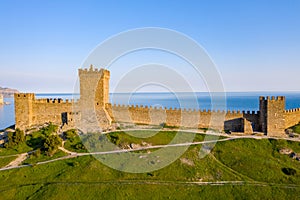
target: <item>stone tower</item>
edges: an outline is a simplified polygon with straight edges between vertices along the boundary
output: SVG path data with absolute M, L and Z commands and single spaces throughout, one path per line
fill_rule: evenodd
M 33 110 L 32 105 L 35 98 L 35 95 L 32 93 L 27 93 L 25 94 L 14 94 L 15 104 L 15 113 L 16 127 L 21 129 L 23 130 L 31 126 L 32 126 L 32 122 Z
M 269 97 L 265 98 L 266 97 L 260 97 L 260 125 L 262 132 L 269 136 L 283 136 L 285 132 L 285 118 L 284 114 L 285 108 L 285 97 L 281 96 L 275 98 L 274 95 L 273 97 Z
M 3 105 L 4 103 L 3 96 L 4 95 L 0 94 L 0 105 Z
M 95 132 L 99 131 L 100 132 L 104 129 L 110 128 L 111 122 L 111 118 L 107 112 L 105 106 L 109 101 L 109 86 L 110 72 L 104 69 L 98 70 L 99 69 L 94 69 L 92 64 L 89 69 L 79 69 L 80 87 L 80 95 L 79 108 L 81 112 L 81 122 L 80 124 L 82 131 L 87 132 L 91 131 Z

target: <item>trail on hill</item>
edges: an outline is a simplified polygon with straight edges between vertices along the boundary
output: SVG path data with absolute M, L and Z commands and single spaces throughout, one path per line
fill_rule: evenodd
M 299 138 L 277 138 L 266 136 L 254 136 L 252 135 L 246 136 L 230 135 L 226 135 L 227 138 L 213 140 L 194 142 L 184 143 L 174 144 L 158 145 L 142 147 L 137 148 L 133 149 L 122 149 L 110 151 L 100 152 L 95 152 L 79 153 L 70 151 L 64 148 L 65 147 L 60 147 L 59 149 L 67 153 L 68 155 L 54 159 L 40 162 L 36 163 L 36 165 L 39 165 L 54 162 L 59 160 L 63 160 L 76 157 L 82 156 L 99 155 L 108 154 L 123 153 L 137 151 L 152 149 L 155 149 L 169 147 L 174 147 L 187 146 L 212 143 L 229 141 L 230 140 L 250 138 L 251 139 L 283 139 L 291 141 L 295 141 L 299 142 Z M 28 153 L 24 153 L 22 154 L 18 154 L 18 158 L 17 158 L 6 166 L 2 168 L 0 168 L 0 171 L 6 170 L 31 166 L 30 164 L 28 165 L 20 165 L 26 158 L 28 155 Z M 216 133 L 212 135 L 224 136 L 224 134 L 223 134 Z M 190 131 L 186 131 L 184 132 L 200 133 L 192 130 Z M 133 129 L 136 130 L 142 130 L 140 129 Z
M 10 168 L 8 169 L 17 167 L 27 158 L 28 154 L 28 153 L 21 153 L 23 154 L 19 154 L 17 158 L 4 167 L 2 168 Z

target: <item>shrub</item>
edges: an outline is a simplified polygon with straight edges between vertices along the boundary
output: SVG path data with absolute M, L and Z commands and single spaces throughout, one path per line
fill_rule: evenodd
M 25 137 L 24 132 L 19 129 L 18 130 L 17 128 L 15 132 L 12 132 L 8 133 L 7 138 L 8 136 L 8 141 L 4 146 L 4 147 L 9 148 L 15 147 L 16 146 L 24 142 L 25 141 Z
M 282 168 L 282 172 L 285 174 L 290 176 L 291 174 L 292 176 L 296 174 L 296 170 L 292 168 Z
M 57 135 L 50 135 L 45 141 L 43 147 L 44 145 L 44 148 L 46 152 L 46 154 L 51 156 L 55 153 L 59 146 L 61 146 L 62 142 L 61 138 Z

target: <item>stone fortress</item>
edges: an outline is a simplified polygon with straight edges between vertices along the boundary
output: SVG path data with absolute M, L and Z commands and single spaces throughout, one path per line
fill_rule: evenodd
M 281 96 L 277 97 L 259 97 L 259 111 L 225 111 L 195 110 L 158 108 L 145 106 L 113 105 L 109 102 L 109 88 L 110 72 L 105 69 L 94 69 L 92 65 L 89 69 L 79 69 L 80 87 L 80 99 L 76 101 L 72 100 L 54 99 L 37 99 L 33 93 L 19 93 L 14 95 L 15 107 L 15 116 L 16 128 L 23 130 L 27 130 L 32 127 L 50 122 L 64 128 L 77 128 L 83 131 L 81 132 L 102 131 L 108 130 L 118 123 L 127 123 L 151 125 L 159 125 L 163 124 L 172 127 L 201 128 L 211 128 L 235 132 L 242 132 L 246 134 L 252 134 L 255 132 L 261 132 L 268 136 L 285 137 L 285 130 L 290 127 L 300 122 L 300 109 L 285 110 L 285 97 Z M 212 122 L 217 120 L 217 123 Z

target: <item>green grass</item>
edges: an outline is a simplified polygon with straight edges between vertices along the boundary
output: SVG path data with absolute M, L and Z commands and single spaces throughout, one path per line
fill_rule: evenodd
M 58 150 L 54 155 L 50 157 L 46 155 L 43 153 L 38 157 L 36 157 L 32 155 L 28 158 L 25 160 L 24 160 L 22 164 L 36 164 L 36 163 L 48 160 L 51 160 L 57 158 L 62 157 L 67 155 L 68 154 L 60 150 Z
M 3 157 L 0 157 L 0 167 L 4 167 L 9 164 L 9 163 L 17 158 L 17 156 L 7 156 Z
M 83 182 L 83 183 L 70 184 L 56 183 L 50 183 L 45 185 L 39 184 L 32 186 L 11 187 L 2 194 L 1 195 L 3 199 L 22 199 L 27 196 L 30 199 L 108 199 L 142 199 L 140 200 L 149 199 L 255 199 L 297 199 L 297 194 L 299 194 L 300 189 L 280 188 L 265 186 L 265 187 L 249 185 L 243 186 L 236 185 L 234 186 L 227 185 L 227 186 L 200 186 L 172 185 L 151 185 L 135 183 L 131 184 L 106 183 L 100 183 L 88 184 Z
M 150 146 L 170 144 L 175 144 L 195 142 L 199 142 L 204 140 L 213 140 L 225 138 L 212 135 L 207 135 L 196 133 L 187 132 L 181 131 L 164 131 L 146 130 L 141 131 L 131 131 L 123 132 L 125 131 L 106 133 L 108 134 L 86 134 L 80 136 L 82 142 L 85 146 L 89 152 L 97 152 L 110 151 L 115 150 L 119 148 L 123 149 L 127 149 L 132 148 L 133 145 L 144 147 L 150 145 Z M 71 143 L 67 141 L 65 147 L 69 150 L 78 152 Z M 76 143 L 78 143 L 78 139 L 75 139 Z
M 300 134 L 300 124 L 298 124 L 296 125 L 292 127 L 291 127 L 293 131 L 294 132 Z
M 75 136 L 71 139 L 67 139 L 64 145 L 64 148 L 70 151 L 75 152 L 82 153 L 87 152 L 87 150 L 83 148 L 82 150 L 82 148 L 78 148 L 77 145 L 82 145 L 82 144 L 81 140 L 79 136 Z
M 293 160 L 289 156 L 279 154 L 278 149 L 283 148 L 291 148 L 296 152 L 300 152 L 300 143 L 281 140 L 256 139 L 239 139 L 217 143 L 211 154 L 201 159 L 199 157 L 200 145 L 190 146 L 181 158 L 166 167 L 155 171 L 135 174 L 122 172 L 106 166 L 92 156 L 85 156 L 53 162 L 48 164 L 5 171 L 0 171 L 0 184 L 1 198 L 8 199 L 113 199 L 184 199 L 298 199 L 300 192 L 300 162 Z M 166 136 L 143 138 L 138 139 L 124 133 L 118 135 L 118 140 L 137 143 L 143 141 L 155 144 L 168 142 L 174 137 L 174 133 L 168 131 Z M 199 181 L 207 182 L 226 181 L 247 181 L 242 185 L 233 184 L 221 185 L 199 185 L 189 183 Z M 281 169 L 290 168 L 297 172 L 293 175 L 286 175 Z M 199 134 L 197 140 L 203 140 L 204 136 Z M 161 160 L 169 158 L 167 157 L 157 158 Z M 186 159 L 189 163 L 181 161 Z M 144 134 L 140 132 L 135 134 Z M 115 136 L 116 132 L 111 134 Z
M 204 141 L 204 137 L 207 140 L 213 140 L 227 138 L 223 136 L 208 135 L 197 133 L 193 133 L 182 131 L 168 131 L 146 130 L 142 131 L 121 131 L 113 132 L 105 134 L 92 134 L 79 136 L 75 135 L 66 139 L 64 146 L 66 149 L 73 152 L 82 153 L 90 151 L 103 151 L 112 150 L 116 147 L 107 146 L 106 147 L 107 143 L 111 143 L 121 148 L 129 148 L 130 144 L 137 144 L 141 146 L 148 145 L 160 145 L 181 143 L 192 142 L 199 142 Z M 88 149 L 82 148 L 78 148 L 78 145 L 82 145 L 84 143 Z M 99 146 L 95 148 L 89 148 L 93 143 Z M 103 138 L 101 140 L 102 142 L 99 141 L 99 138 Z M 93 138 L 92 141 L 87 138 Z
M 237 140 L 219 143 L 216 147 L 213 152 L 216 158 L 227 166 L 240 173 L 247 176 L 253 180 L 266 182 L 285 183 L 287 184 L 290 183 L 300 184 L 300 162 L 292 159 L 287 155 L 282 155 L 277 151 L 281 148 L 290 148 L 297 152 L 300 152 L 300 147 L 299 142 L 294 142 L 281 140 L 267 139 L 262 140 L 248 139 L 241 139 Z M 288 176 L 283 173 L 281 169 L 288 167 L 296 170 L 297 174 L 294 176 Z
M 23 144 L 20 144 L 12 148 L 6 148 L 0 147 L 0 156 L 13 155 L 27 152 L 33 150 L 33 148 L 29 146 L 25 143 L 21 143 Z
M 131 143 L 140 144 L 140 145 L 144 142 L 154 145 L 162 145 L 171 143 L 176 144 L 174 143 L 197 142 L 203 141 L 206 136 L 205 134 L 193 133 L 181 131 L 159 131 L 159 132 L 151 130 L 145 130 L 143 131 L 138 131 L 118 132 L 114 132 L 107 134 L 109 139 L 114 143 L 116 144 L 120 144 L 122 146 L 123 143 L 129 144 Z M 210 136 L 210 139 L 225 138 L 225 137 Z

